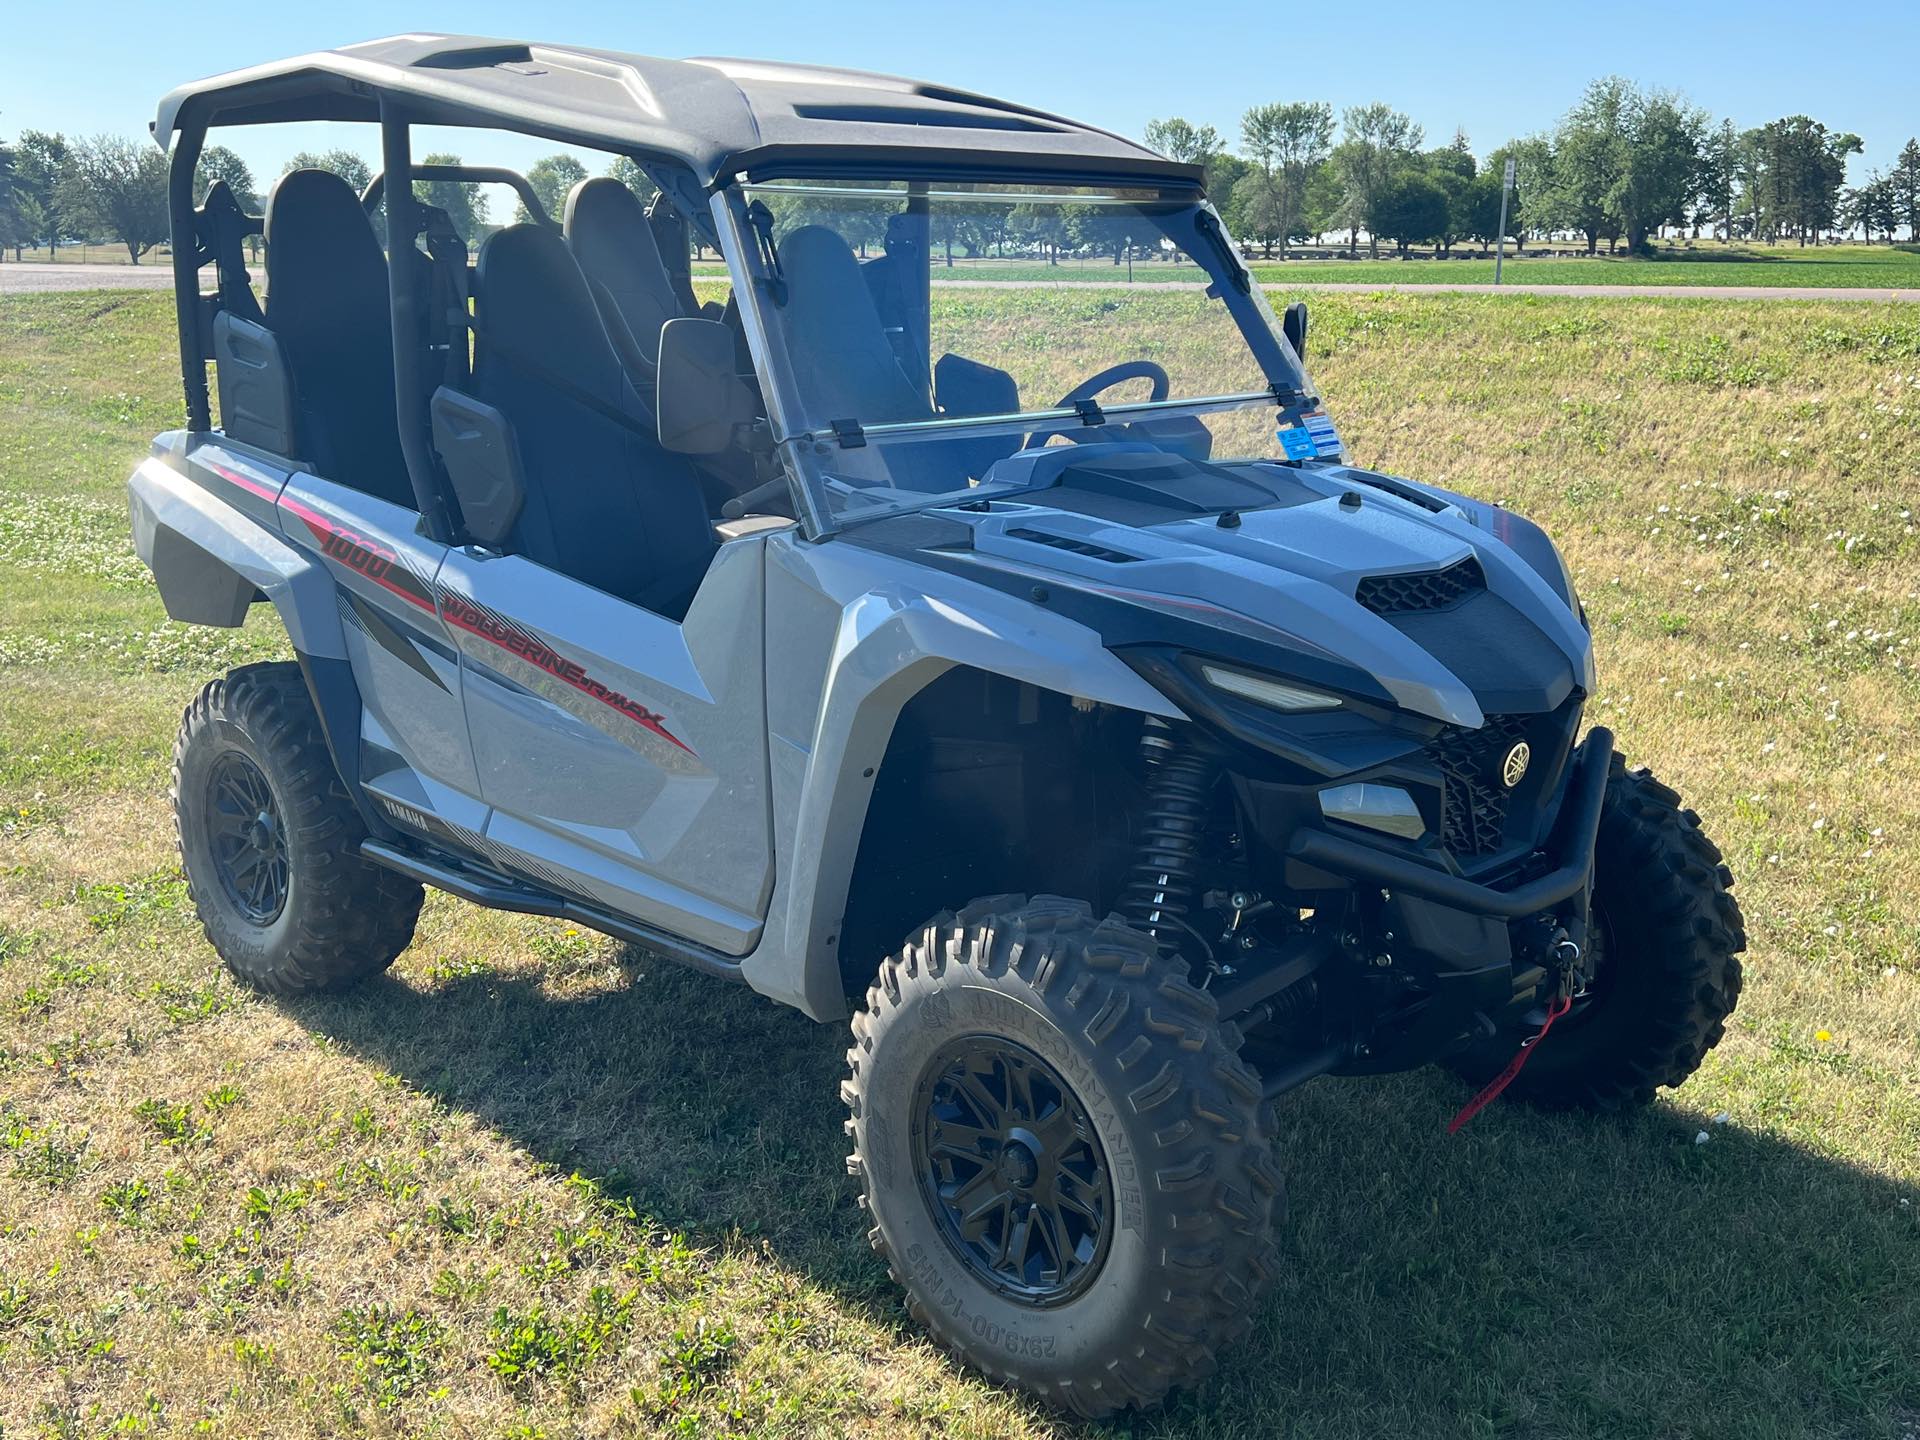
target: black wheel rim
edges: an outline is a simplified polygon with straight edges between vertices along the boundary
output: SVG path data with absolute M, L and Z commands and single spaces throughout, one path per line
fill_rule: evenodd
M 216 759 L 208 778 L 206 821 L 212 863 L 227 898 L 245 919 L 256 925 L 268 925 L 278 918 L 288 898 L 289 876 L 287 845 L 281 811 L 264 773 L 246 754 L 229 750 Z
M 923 1193 L 947 1243 L 972 1273 L 1000 1294 L 1034 1306 L 1057 1305 L 1081 1293 L 1100 1271 L 1109 1237 L 1114 1195 L 1105 1156 L 1085 1107 L 1053 1067 L 1025 1047 L 993 1036 L 969 1036 L 950 1042 L 933 1057 L 919 1085 L 914 1110 L 913 1149 Z

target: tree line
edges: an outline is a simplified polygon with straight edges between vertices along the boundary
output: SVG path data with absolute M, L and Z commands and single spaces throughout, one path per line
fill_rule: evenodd
M 153 145 L 110 135 L 72 139 L 61 134 L 28 130 L 11 143 L 0 139 L 0 252 L 11 248 L 17 261 L 27 246 L 52 251 L 64 242 L 111 239 L 125 247 L 132 264 L 169 238 L 168 156 Z M 459 234 L 474 241 L 493 227 L 488 196 L 481 183 L 447 180 L 415 181 L 416 199 L 446 211 Z M 195 198 L 198 204 L 214 181 L 225 181 L 243 210 L 259 214 L 266 200 L 247 164 L 231 148 L 207 146 L 196 167 Z M 560 219 L 569 190 L 589 174 L 579 159 L 561 152 L 535 161 L 525 176 L 546 214 Z M 333 172 L 363 192 L 373 179 L 369 165 L 355 150 L 335 149 L 322 152 L 303 151 L 290 156 L 278 173 L 313 167 Z M 647 199 L 655 192 L 633 160 L 618 156 L 609 172 Z M 442 153 L 424 156 L 423 165 L 460 165 L 460 156 Z M 515 221 L 531 219 L 524 203 L 515 202 Z
M 1413 245 L 1433 245 L 1441 255 L 1463 240 L 1492 244 L 1500 228 L 1500 195 L 1505 161 L 1513 159 L 1517 180 L 1508 207 L 1507 236 L 1513 241 L 1578 234 L 1588 252 L 1643 249 L 1667 228 L 1719 238 L 1814 243 L 1855 234 L 1892 243 L 1901 228 L 1920 241 L 1920 142 L 1910 138 L 1890 170 L 1847 188 L 1846 161 L 1864 148 L 1859 137 L 1798 114 L 1743 131 L 1673 94 L 1609 76 L 1595 81 L 1550 132 L 1508 142 L 1477 160 L 1464 133 L 1438 148 L 1424 148 L 1424 129 L 1405 114 L 1380 103 L 1349 107 L 1338 118 L 1325 102 L 1299 101 L 1258 105 L 1243 114 L 1236 150 L 1214 129 L 1175 116 L 1149 122 L 1144 138 L 1169 158 L 1205 166 L 1210 190 L 1236 237 L 1285 258 L 1289 244 L 1344 234 L 1350 254 L 1364 231 L 1374 257 L 1384 239 L 1406 254 Z
M 1402 255 L 1427 244 L 1443 256 L 1464 240 L 1490 246 L 1500 230 L 1502 173 L 1509 158 L 1517 172 L 1505 228 L 1512 241 L 1578 235 L 1589 253 L 1642 250 L 1669 228 L 1717 238 L 1808 244 L 1857 235 L 1892 243 L 1902 230 L 1920 242 L 1920 141 L 1910 138 L 1889 170 L 1846 185 L 1846 160 L 1863 149 L 1859 136 L 1796 113 L 1744 131 L 1672 93 L 1611 76 L 1593 82 L 1554 128 L 1476 157 L 1464 133 L 1432 149 L 1417 121 L 1381 102 L 1335 110 L 1323 101 L 1289 101 L 1254 106 L 1242 116 L 1237 148 L 1212 128 L 1176 116 L 1150 121 L 1144 139 L 1172 159 L 1201 165 L 1232 234 L 1284 260 L 1293 244 L 1339 236 L 1354 255 L 1364 233 L 1370 256 L 1390 241 Z M 156 146 L 109 135 L 81 138 L 30 130 L 0 145 L 0 251 L 112 237 L 134 262 L 168 238 L 167 158 Z M 1001 225 L 1055 262 L 1063 252 L 1118 250 L 1095 216 L 1055 207 L 1034 207 Z M 461 234 L 475 241 L 493 225 L 486 192 L 477 182 L 416 181 L 416 197 L 447 212 Z M 198 163 L 196 199 L 218 178 L 253 212 L 265 202 L 248 167 L 233 150 L 211 145 Z M 525 176 L 547 213 L 558 219 L 568 192 L 588 171 L 570 154 L 554 154 L 533 162 Z M 281 169 L 328 168 L 363 190 L 372 175 L 356 151 L 296 153 Z M 956 214 L 936 241 L 977 255 L 1009 236 L 974 234 L 979 226 Z M 647 198 L 654 190 L 633 160 L 620 157 L 609 171 Z M 459 164 L 459 156 L 434 153 L 424 164 Z M 514 220 L 530 218 L 518 202 Z

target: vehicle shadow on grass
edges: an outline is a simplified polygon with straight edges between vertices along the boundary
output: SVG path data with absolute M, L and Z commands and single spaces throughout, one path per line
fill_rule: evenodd
M 1854 1167 L 1707 1117 L 1681 1101 L 1620 1119 L 1543 1115 L 1497 1104 L 1457 1138 L 1443 1129 L 1466 1087 L 1439 1072 L 1383 1080 L 1316 1083 L 1282 1101 L 1278 1142 L 1292 1193 L 1278 1291 L 1212 1382 L 1163 1411 L 1124 1426 L 1136 1435 L 1299 1436 L 1904 1436 L 1920 1412 L 1920 1199 Z M 294 1014 L 423 1091 L 472 1114 L 550 1165 L 600 1178 L 640 1210 L 708 1245 L 759 1244 L 881 1323 L 908 1328 L 883 1271 L 867 1250 L 845 1170 L 838 1086 L 847 1036 L 725 984 L 629 953 L 624 983 L 578 998 L 557 998 L 532 977 L 472 976 L 426 993 L 389 978 L 343 998 L 302 1002 Z

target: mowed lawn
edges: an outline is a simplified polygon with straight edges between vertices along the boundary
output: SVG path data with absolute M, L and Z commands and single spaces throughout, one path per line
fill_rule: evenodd
M 1664 244 L 1648 257 L 1630 255 L 1560 258 L 1508 249 L 1502 279 L 1509 284 L 1724 287 L 1847 288 L 1920 290 L 1920 248 L 1853 245 L 1808 247 L 1732 245 L 1703 240 L 1690 247 Z M 1253 260 L 1253 272 L 1267 286 L 1334 283 L 1378 285 L 1491 284 L 1495 267 L 1493 259 L 1395 259 L 1390 244 L 1383 244 L 1381 259 Z M 959 252 L 951 269 L 936 261 L 934 280 L 1071 281 L 1114 282 L 1128 273 L 1108 257 L 1071 258 L 1055 265 L 1027 260 L 970 259 Z M 1135 260 L 1132 283 L 1205 282 L 1206 276 L 1196 266 Z
M 180 406 L 168 296 L 94 293 L 0 299 L 0 1434 L 265 1436 L 1064 1435 L 1081 1432 L 949 1365 L 919 1338 L 866 1245 L 844 1170 L 837 1085 L 845 1034 L 558 923 L 487 914 L 433 895 L 415 944 L 388 976 L 349 996 L 274 1004 L 232 985 L 198 934 L 175 863 L 163 791 L 178 711 L 211 673 L 285 646 L 266 610 L 237 633 L 171 626 L 127 546 L 123 476 Z M 1600 645 L 1601 687 L 1589 714 L 1688 796 L 1728 853 L 1751 931 L 1747 987 L 1726 1041 L 1689 1085 L 1640 1115 L 1603 1122 L 1496 1105 L 1457 1138 L 1443 1131 L 1466 1088 L 1441 1074 L 1309 1086 L 1281 1103 L 1279 1143 L 1292 1193 L 1279 1291 L 1213 1382 L 1114 1434 L 1225 1437 L 1898 1437 L 1920 1434 L 1920 645 L 1920 312 L 1903 306 L 1396 295 L 1314 299 L 1314 373 L 1361 461 L 1502 500 L 1546 523 L 1568 551 Z

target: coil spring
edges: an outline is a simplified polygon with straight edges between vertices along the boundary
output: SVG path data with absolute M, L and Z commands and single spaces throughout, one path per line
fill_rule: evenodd
M 1164 950 L 1179 950 L 1190 934 L 1187 917 L 1192 910 L 1197 883 L 1198 844 L 1206 824 L 1217 771 L 1211 760 L 1181 745 L 1165 723 L 1149 716 L 1142 738 L 1142 758 L 1154 768 L 1142 822 L 1140 846 L 1129 872 L 1120 908 L 1122 913 L 1153 935 Z

